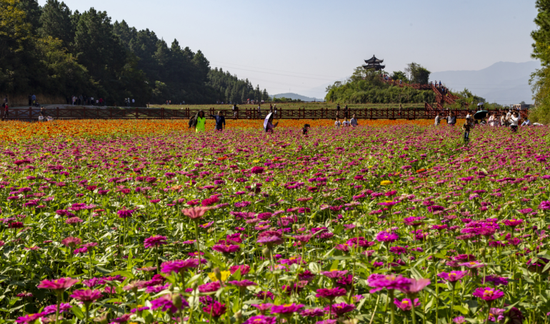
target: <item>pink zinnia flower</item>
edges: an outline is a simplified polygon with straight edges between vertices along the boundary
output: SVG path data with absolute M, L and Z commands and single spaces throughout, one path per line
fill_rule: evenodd
M 410 285 L 405 287 L 404 289 L 400 288 L 399 290 L 408 295 L 412 295 L 416 294 L 422 290 L 431 283 L 430 279 L 410 279 Z
M 399 239 L 399 237 L 397 234 L 393 233 L 389 233 L 385 231 L 381 231 L 383 232 L 378 233 L 376 237 L 376 240 L 382 242 L 393 242 Z
M 438 274 L 438 276 L 446 281 L 451 282 L 455 282 L 461 279 L 466 275 L 468 274 L 468 271 L 452 271 L 448 273 L 443 272 L 443 273 Z
M 241 249 L 240 248 L 238 245 L 233 245 L 217 244 L 212 247 L 213 250 L 216 251 L 226 254 L 227 253 L 233 253 Z
M 487 287 L 483 287 L 485 288 L 478 288 L 473 292 L 473 296 L 477 297 L 489 302 L 500 298 L 504 296 L 504 293 L 501 291 L 493 288 Z
M 256 315 L 258 316 L 254 316 L 246 320 L 243 324 L 276 324 L 276 317 L 267 317 L 263 315 Z
M 206 307 L 202 308 L 203 312 L 210 315 L 214 318 L 218 318 L 224 314 L 225 314 L 226 310 L 226 305 L 217 301 L 215 301 Z
M 300 309 L 304 307 L 305 306 L 301 304 L 297 304 L 291 303 L 293 304 L 286 304 L 272 307 L 271 312 L 273 314 L 289 315 L 291 314 L 299 311 Z
M 183 272 L 185 270 L 192 268 L 197 268 L 199 264 L 199 259 L 187 259 L 185 260 L 179 260 L 163 262 L 161 265 L 161 272 L 168 274 L 171 274 L 172 272 L 179 273 Z
M 250 266 L 248 265 L 240 265 L 236 266 L 231 266 L 229 270 L 230 270 L 231 274 L 233 274 L 239 270 L 240 270 L 241 275 L 245 275 L 249 273 L 250 270 Z
M 151 309 L 160 309 L 165 312 L 168 311 L 172 313 L 175 313 L 184 308 L 190 306 L 181 294 L 166 294 L 157 299 L 151 301 Z
M 385 288 L 389 290 L 396 289 L 403 290 L 408 288 L 411 284 L 411 280 L 400 275 L 391 275 L 371 274 L 367 281 L 369 286 L 374 287 L 374 289 L 370 290 L 370 294 L 381 290 Z
M 193 220 L 197 220 L 201 218 L 209 209 L 210 211 L 210 207 L 193 207 L 191 208 L 183 209 L 182 211 L 184 215 L 188 217 Z
M 306 309 L 300 312 L 300 316 L 307 317 L 320 317 L 324 316 L 325 312 L 323 309 L 317 308 L 313 308 L 309 309 Z
M 46 315 L 47 314 L 41 313 L 37 313 L 35 314 L 28 314 L 22 317 L 18 317 L 18 318 L 16 321 L 17 324 L 28 324 L 35 323 L 36 320 Z
M 144 247 L 147 248 L 152 248 L 167 244 L 167 238 L 164 236 L 156 235 L 145 239 L 144 242 Z
M 319 298 L 326 298 L 332 300 L 336 298 L 337 297 L 346 295 L 346 290 L 342 288 L 321 288 L 323 289 L 319 289 L 315 292 L 317 292 L 316 297 Z
M 334 270 L 330 271 L 325 271 L 321 272 L 321 274 L 327 277 L 332 279 L 336 279 L 344 277 L 348 272 L 347 270 L 340 271 Z
M 87 304 L 91 303 L 103 297 L 101 291 L 97 290 L 76 290 L 69 296 L 86 304 Z
M 398 299 L 394 299 L 394 304 L 400 309 L 404 311 L 408 311 L 412 310 L 412 305 L 413 307 L 411 300 L 407 298 L 405 298 L 400 301 Z M 419 299 L 414 299 L 414 307 L 419 307 L 420 305 Z
M 236 287 L 242 288 L 250 286 L 254 286 L 258 285 L 254 282 L 249 280 L 243 280 L 239 281 L 228 281 L 227 283 L 231 285 L 238 286 Z
M 81 244 L 82 240 L 80 238 L 74 237 L 67 237 L 60 242 L 67 247 L 73 247 L 73 248 Z
M 326 309 L 330 310 L 332 314 L 337 314 L 335 315 L 340 316 L 344 314 L 352 311 L 355 310 L 355 305 L 351 304 L 341 303 L 332 305 L 332 309 L 328 306 L 327 305 Z
M 79 281 L 77 279 L 67 278 L 58 278 L 60 279 L 52 280 L 43 280 L 37 287 L 37 288 L 44 289 L 48 289 L 53 290 L 57 292 L 61 292 L 71 287 Z

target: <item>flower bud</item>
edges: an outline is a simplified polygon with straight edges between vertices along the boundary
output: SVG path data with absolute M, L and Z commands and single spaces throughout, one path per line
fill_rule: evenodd
M 221 271 L 217 266 L 213 271 L 217 280 L 221 281 L 222 280 L 222 276 Z
M 179 294 L 173 294 L 172 297 L 172 302 L 177 309 L 181 309 L 183 305 L 182 296 Z

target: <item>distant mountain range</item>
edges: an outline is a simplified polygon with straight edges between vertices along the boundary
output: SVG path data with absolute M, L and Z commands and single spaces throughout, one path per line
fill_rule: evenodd
M 319 102 L 320 101 L 324 101 L 324 99 L 314 98 L 304 96 L 294 93 L 281 93 L 283 94 L 278 94 L 271 96 L 274 98 L 286 98 L 296 100 L 301 100 L 305 102 L 311 102 L 315 101 Z
M 501 104 L 515 104 L 524 101 L 527 103 L 533 103 L 532 96 L 532 92 L 529 83 L 530 75 L 537 69 L 541 67 L 539 61 L 531 61 L 522 63 L 502 62 L 496 63 L 487 68 L 476 71 L 455 71 L 433 72 L 429 79 L 440 81 L 453 91 L 461 91 L 466 88 L 476 95 L 484 98 L 489 102 L 495 102 Z

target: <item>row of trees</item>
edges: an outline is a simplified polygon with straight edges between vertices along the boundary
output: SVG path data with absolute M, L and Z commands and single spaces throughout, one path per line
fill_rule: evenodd
M 65 97 L 84 95 L 104 98 L 110 104 L 122 104 L 125 98 L 134 98 L 140 104 L 170 100 L 174 103 L 209 103 L 218 101 L 239 102 L 248 99 L 265 100 L 269 97 L 266 91 L 260 91 L 258 85 L 255 90 L 248 80 L 240 80 L 235 76 L 217 69 L 212 70 L 208 61 L 201 51 L 194 52 L 187 47 L 182 48 L 176 39 L 169 45 L 148 29 L 139 31 L 127 25 L 126 21 L 112 23 L 107 13 L 91 9 L 83 13 L 71 11 L 66 4 L 57 0 L 48 0 L 44 7 L 40 7 L 36 0 L 0 0 L 0 88 L 0 92 L 15 95 L 25 95 L 32 93 L 54 95 Z
M 393 86 L 383 82 L 379 72 L 373 71 L 367 71 L 362 67 L 357 67 L 351 77 L 344 82 L 337 81 L 326 89 L 327 93 L 325 100 L 335 102 L 360 103 L 413 103 L 432 102 L 436 99 L 433 91 L 429 91 L 417 90 L 410 87 L 403 87 Z M 401 80 L 404 82 L 408 82 L 424 84 L 428 83 L 430 71 L 413 62 L 408 68 L 407 73 L 400 71 L 394 72 L 391 78 L 395 80 Z M 411 77 L 406 77 L 408 73 Z
M 532 122 L 540 122 L 546 124 L 550 123 L 550 0 L 537 0 L 536 5 L 538 12 L 535 22 L 538 28 L 537 30 L 533 31 L 531 35 L 534 41 L 532 58 L 540 60 L 542 67 L 531 75 L 531 84 L 533 89 L 536 108 L 530 112 L 530 118 Z

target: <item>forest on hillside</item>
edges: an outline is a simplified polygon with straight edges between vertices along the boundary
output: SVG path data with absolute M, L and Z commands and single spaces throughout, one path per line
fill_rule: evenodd
M 139 106 L 148 103 L 163 103 L 169 100 L 173 103 L 243 102 L 247 99 L 268 100 L 269 96 L 266 90 L 261 91 L 258 84 L 255 88 L 249 80 L 242 80 L 226 71 L 211 68 L 208 60 L 199 49 L 195 52 L 188 47 L 182 47 L 176 39 L 170 44 L 148 29 L 141 30 L 131 27 L 124 21 L 112 23 L 106 12 L 91 8 L 86 12 L 73 11 L 64 3 L 57 0 L 50 0 L 42 7 L 34 0 L 0 0 L 0 91 L 0 95 L 15 98 L 26 98 L 30 93 L 53 101 L 68 100 L 71 96 L 103 98 L 108 105 L 123 104 L 125 98 L 133 98 Z

